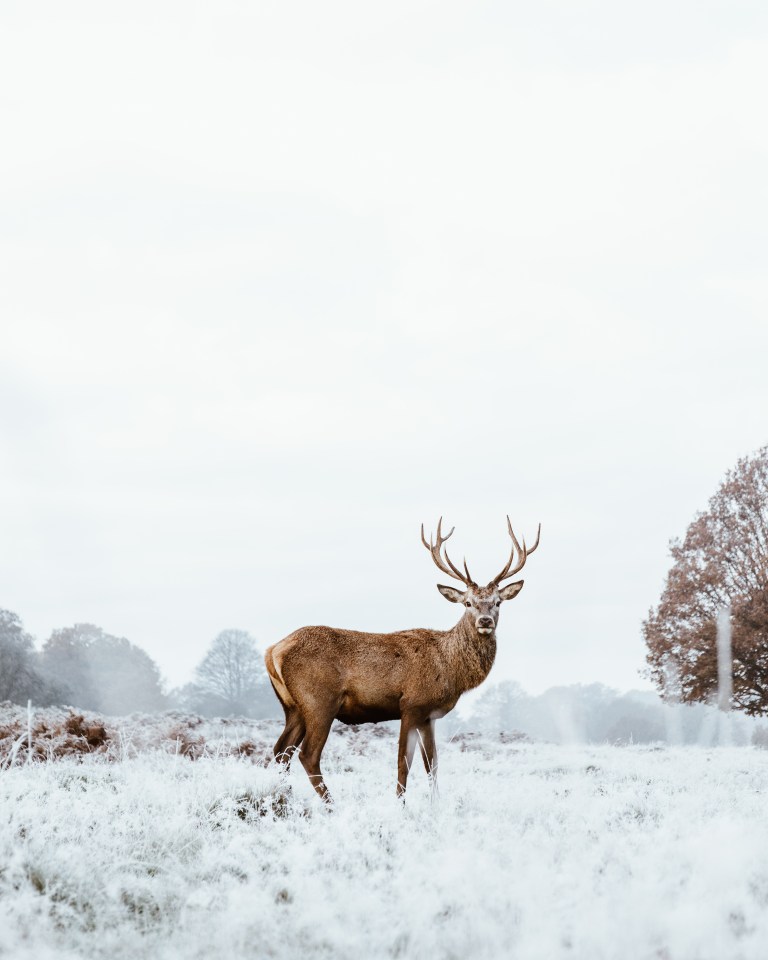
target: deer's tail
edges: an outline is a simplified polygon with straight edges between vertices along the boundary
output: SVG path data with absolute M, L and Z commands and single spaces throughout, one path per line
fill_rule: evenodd
M 283 707 L 287 710 L 296 706 L 296 702 L 291 695 L 282 675 L 281 669 L 283 652 L 280 649 L 280 642 L 268 648 L 265 653 L 265 665 L 275 692 Z

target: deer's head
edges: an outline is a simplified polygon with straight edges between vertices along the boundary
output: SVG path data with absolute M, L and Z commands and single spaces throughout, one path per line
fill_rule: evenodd
M 495 631 L 502 601 L 515 598 L 523 586 L 523 579 L 502 586 L 502 581 L 517 574 L 524 566 L 528 556 L 539 546 L 540 523 L 535 543 L 528 549 L 524 540 L 520 546 L 507 516 L 508 531 L 513 542 L 510 557 L 502 571 L 485 586 L 480 586 L 471 578 L 466 561 L 464 560 L 464 574 L 453 564 L 443 546 L 454 531 L 454 528 L 444 537 L 441 532 L 442 517 L 438 523 L 436 543 L 426 541 L 422 524 L 421 535 L 422 541 L 439 569 L 464 585 L 464 589 L 438 584 L 438 591 L 451 602 L 463 604 L 466 608 L 466 615 L 472 617 L 477 631 L 482 634 L 489 634 Z

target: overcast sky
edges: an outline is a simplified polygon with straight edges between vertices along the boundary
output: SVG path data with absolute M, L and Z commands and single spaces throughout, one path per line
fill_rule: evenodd
M 434 589 L 444 580 L 419 542 L 419 525 L 433 529 L 440 513 L 457 528 L 450 545 L 478 579 L 491 579 L 509 555 L 505 513 L 529 540 L 541 520 L 541 546 L 526 566 L 524 592 L 502 609 L 496 676 L 538 691 L 554 683 L 601 681 L 622 688 L 644 686 L 641 622 L 663 586 L 670 537 L 681 535 L 737 458 L 768 442 L 766 227 L 768 223 L 768 8 L 761 2 L 582 2 L 194 3 L 5 2 L 0 13 L 0 564 L 0 605 L 16 611 L 41 643 L 55 627 L 91 621 L 148 649 L 172 684 L 184 682 L 218 630 L 246 628 L 265 646 L 308 622 L 383 632 L 413 626 L 449 627 L 461 612 Z

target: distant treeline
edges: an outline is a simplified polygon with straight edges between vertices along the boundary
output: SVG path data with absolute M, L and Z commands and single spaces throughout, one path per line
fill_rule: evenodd
M 114 636 L 93 624 L 80 624 L 55 630 L 39 649 L 17 614 L 0 608 L 0 699 L 24 705 L 30 699 L 36 706 L 63 705 L 113 715 L 181 709 L 209 716 L 280 717 L 283 713 L 270 685 L 262 659 L 253 637 L 243 630 L 223 630 L 212 642 L 208 651 L 196 668 L 193 681 L 181 688 L 166 690 L 157 664 L 144 650 L 122 637 Z
M 90 623 L 56 629 L 39 649 L 16 614 L 0 608 L 0 699 L 24 705 L 30 699 L 37 706 L 68 706 L 115 716 L 178 709 L 210 717 L 282 718 L 282 710 L 268 680 L 262 657 L 252 636 L 243 630 L 227 629 L 218 634 L 196 668 L 192 683 L 166 691 L 158 666 L 144 650 L 124 638 L 114 636 Z M 725 714 L 710 705 L 668 703 L 652 692 L 632 691 L 622 694 L 600 683 L 554 687 L 539 695 L 529 695 L 514 681 L 487 684 L 478 698 L 467 701 L 441 721 L 439 729 L 443 738 L 463 733 L 526 735 L 532 739 L 561 743 L 642 743 L 663 742 L 707 745 L 730 738 L 733 743 L 768 742 L 768 728 L 760 727 L 759 721 L 737 712 Z
M 739 712 L 722 713 L 715 705 L 666 702 L 656 693 L 635 690 L 623 694 L 602 684 L 576 685 L 553 687 L 539 695 L 529 695 L 515 682 L 504 681 L 488 687 L 469 709 L 455 711 L 443 720 L 443 733 L 449 735 L 463 732 L 523 734 L 533 739 L 561 743 L 646 743 L 661 742 L 704 746 L 729 741 L 735 745 L 753 742 L 762 746 L 768 738 L 768 730 L 756 719 Z

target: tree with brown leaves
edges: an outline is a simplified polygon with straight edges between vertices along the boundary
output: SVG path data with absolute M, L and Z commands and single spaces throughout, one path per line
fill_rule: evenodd
M 728 605 L 731 609 L 733 672 L 732 705 L 752 715 L 768 714 L 768 445 L 738 461 L 709 502 L 708 509 L 695 517 L 682 540 L 671 541 L 672 565 L 659 603 L 643 624 L 650 676 L 663 692 L 687 702 L 716 700 L 718 672 L 716 642 L 718 612 Z

